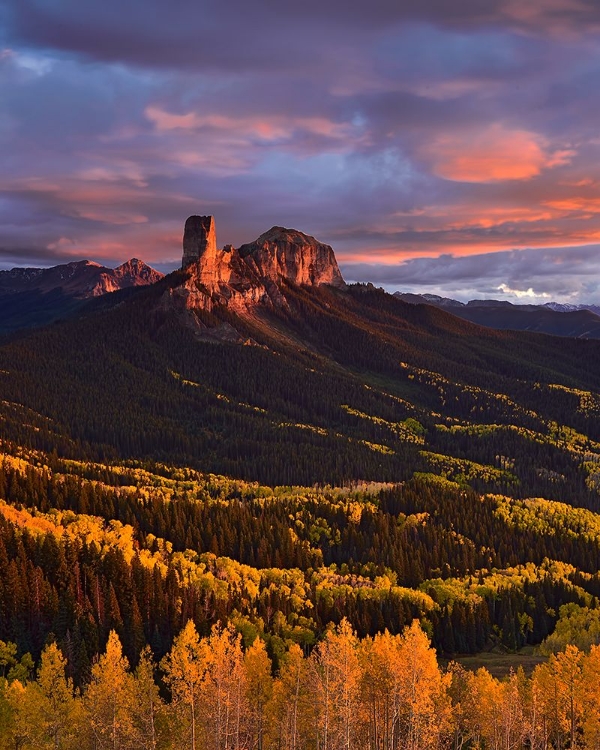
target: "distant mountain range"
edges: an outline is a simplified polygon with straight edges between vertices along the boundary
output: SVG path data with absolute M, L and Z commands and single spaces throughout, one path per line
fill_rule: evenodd
M 43 293 L 47 293 L 60 289 L 66 294 L 79 298 L 93 297 L 128 287 L 148 285 L 159 280 L 164 275 L 137 258 L 133 258 L 114 269 L 109 268 L 88 260 L 76 261 L 48 268 L 15 268 L 0 272 L 0 295 L 12 294 L 35 291 Z
M 67 317 L 82 308 L 89 299 L 99 297 L 107 293 L 152 284 L 163 278 L 163 274 L 155 270 L 139 259 L 133 258 L 113 269 L 88 260 L 76 261 L 49 268 L 15 268 L 0 272 L 0 333 L 9 333 L 21 328 L 37 327 Z
M 540 305 L 517 305 L 505 300 L 472 300 L 466 303 L 432 294 L 419 294 L 395 292 L 394 296 L 409 304 L 426 304 L 445 310 L 465 320 L 484 326 L 501 330 L 515 330 L 530 331 L 560 336 L 582 338 L 600 338 L 600 305 L 573 305 L 551 302 Z

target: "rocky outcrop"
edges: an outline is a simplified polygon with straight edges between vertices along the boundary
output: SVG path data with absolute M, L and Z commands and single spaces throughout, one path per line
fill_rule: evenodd
M 184 253 L 181 267 L 189 273 L 181 288 L 170 291 L 189 309 L 199 308 L 211 310 L 216 305 L 224 305 L 237 312 L 244 312 L 257 305 L 281 307 L 287 305 L 280 289 L 283 282 L 313 286 L 325 284 L 340 288 L 345 286 L 332 248 L 297 230 L 274 227 L 251 243 L 245 244 L 237 249 L 228 244 L 221 250 L 216 248 L 214 217 L 193 216 L 186 221 L 183 244 Z
M 261 276 L 277 282 L 282 279 L 301 285 L 317 286 L 323 284 L 339 287 L 345 287 L 332 247 L 319 242 L 313 237 L 296 230 L 275 226 L 263 234 L 256 241 L 241 246 L 238 251 L 241 258 Z

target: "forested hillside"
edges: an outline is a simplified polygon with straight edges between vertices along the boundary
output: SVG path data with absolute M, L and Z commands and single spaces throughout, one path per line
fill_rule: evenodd
M 344 290 L 284 286 L 286 306 L 239 317 L 226 309 L 198 312 L 193 326 L 160 303 L 177 274 L 149 288 L 95 304 L 78 318 L 5 341 L 0 348 L 0 662 L 4 670 L 0 702 L 5 747 L 43 746 L 52 730 L 42 719 L 48 669 L 64 688 L 63 747 L 74 738 L 91 746 L 205 747 L 207 733 L 220 737 L 218 748 L 465 747 L 574 747 L 572 736 L 594 748 L 595 727 L 578 707 L 597 698 L 589 692 L 600 638 L 600 402 L 600 344 L 481 329 L 432 308 L 415 308 L 372 288 L 358 285 Z M 558 654 L 528 677 L 514 674 L 506 683 L 447 664 L 457 657 L 488 651 L 512 654 L 523 648 Z M 119 740 L 105 722 L 104 677 L 112 671 L 123 701 Z M 551 702 L 544 689 L 561 691 L 571 668 L 573 703 Z M 184 638 L 198 677 L 181 677 L 180 651 Z M 220 702 L 227 693 L 227 728 L 215 729 L 213 707 Z M 404 687 L 418 674 L 424 685 L 411 699 Z M 227 686 L 211 671 L 229 663 Z M 568 642 L 582 650 L 560 654 Z

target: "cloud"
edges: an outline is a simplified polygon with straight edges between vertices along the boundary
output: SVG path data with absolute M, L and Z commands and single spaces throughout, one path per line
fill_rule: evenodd
M 478 297 L 492 298 L 507 297 L 517 300 L 530 299 L 544 299 L 588 303 L 597 299 L 600 269 L 600 245 L 592 245 L 573 248 L 550 248 L 515 250 L 458 257 L 448 254 L 437 257 L 412 258 L 398 264 L 342 264 L 342 272 L 347 280 L 367 280 L 384 285 L 391 291 L 432 292 L 466 301 Z
M 502 282 L 497 289 L 504 294 L 515 297 L 519 299 L 527 298 L 532 299 L 548 299 L 552 296 L 546 292 L 536 293 L 532 287 L 530 287 L 526 290 L 512 289 L 506 284 Z
M 600 100 L 595 96 L 600 58 L 600 6 L 592 0 L 542 0 L 524 5 L 513 0 L 397 1 L 276 3 L 272 0 L 191 3 L 186 0 L 87 3 L 80 0 L 6 0 L 0 6 L 0 159 L 0 265 L 82 256 L 118 262 L 132 255 L 172 263 L 179 256 L 183 221 L 190 213 L 215 213 L 220 243 L 250 241 L 274 223 L 299 228 L 333 245 L 340 259 L 367 274 L 402 267 L 403 279 L 421 274 L 425 284 L 481 284 L 495 294 L 500 283 L 511 289 L 550 293 L 532 274 L 556 277 L 555 292 L 575 290 L 577 247 L 600 242 L 600 145 L 597 134 Z M 562 256 L 548 255 L 548 274 L 531 264 L 516 278 L 508 266 L 490 275 L 486 253 L 562 247 Z M 580 260 L 588 275 L 587 294 L 599 273 L 595 263 Z M 443 268 L 448 283 L 436 275 Z
M 439 135 L 431 145 L 425 147 L 425 153 L 432 161 L 433 168 L 436 174 L 450 180 L 479 183 L 528 179 L 537 175 L 544 169 L 568 164 L 570 159 L 575 155 L 575 151 L 570 149 L 550 151 L 544 138 L 534 133 L 524 130 L 510 129 L 499 123 L 493 123 L 486 128 L 464 129 L 451 135 Z

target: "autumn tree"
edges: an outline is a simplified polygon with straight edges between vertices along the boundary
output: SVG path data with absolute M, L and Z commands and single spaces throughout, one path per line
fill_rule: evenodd
M 326 636 L 311 655 L 312 681 L 318 713 L 317 721 L 318 743 L 323 750 L 350 750 L 355 747 L 361 721 L 360 706 L 360 682 L 361 672 L 358 655 L 358 640 L 349 623 L 344 619 L 336 629 L 328 632 Z
M 91 682 L 85 693 L 84 701 L 95 748 L 99 750 L 120 750 L 128 747 L 135 739 L 136 735 L 133 719 L 135 701 L 133 676 L 130 674 L 128 660 L 123 656 L 121 643 L 115 631 L 110 631 L 106 651 L 93 665 Z
M 309 681 L 309 669 L 299 644 L 292 644 L 282 660 L 278 676 L 274 682 L 272 699 L 269 706 L 270 739 L 273 746 L 281 750 L 300 750 L 303 746 L 303 740 L 311 735 L 316 722 L 316 709 Z
M 164 706 L 154 676 L 154 667 L 151 649 L 147 647 L 141 652 L 139 662 L 134 674 L 133 691 L 133 719 L 137 740 L 137 747 L 146 750 L 156 750 L 161 733 L 159 724 L 163 716 Z
M 398 720 L 402 746 L 408 750 L 423 750 L 436 747 L 448 729 L 450 717 L 450 705 L 446 690 L 451 678 L 443 675 L 438 665 L 435 652 L 431 647 L 428 637 L 421 628 L 418 621 L 414 620 L 402 635 L 398 656 L 394 663 L 394 668 L 397 672 L 397 683 L 399 711 Z
M 246 676 L 241 645 L 241 635 L 230 625 L 224 628 L 217 625 L 212 628 L 210 637 L 202 643 L 204 669 L 201 681 L 201 712 L 203 747 L 209 750 L 243 750 L 250 746 L 250 710 L 246 685 Z M 256 651 L 252 660 L 256 662 L 261 659 Z M 255 677 L 259 682 L 262 678 L 256 673 Z
M 258 750 L 264 750 L 265 744 L 266 722 L 267 707 L 272 698 L 273 688 L 273 681 L 271 673 L 271 662 L 267 653 L 264 642 L 257 637 L 245 654 L 243 663 L 247 706 L 248 714 L 246 724 L 249 736 L 249 746 Z
M 27 688 L 34 690 L 35 712 L 33 719 L 39 739 L 35 744 L 39 747 L 59 749 L 60 748 L 74 747 L 76 743 L 76 732 L 81 720 L 80 704 L 74 697 L 72 681 L 66 677 L 66 659 L 55 643 L 51 643 L 42 652 L 41 663 L 36 682 Z
M 201 699 L 200 692 L 204 680 L 205 664 L 205 646 L 201 643 L 196 629 L 192 620 L 188 620 L 187 624 L 176 638 L 169 654 L 163 659 L 162 664 L 166 683 L 171 689 L 173 710 L 180 725 L 183 742 L 182 746 L 194 750 L 198 750 L 197 738 L 199 725 L 199 707 Z

